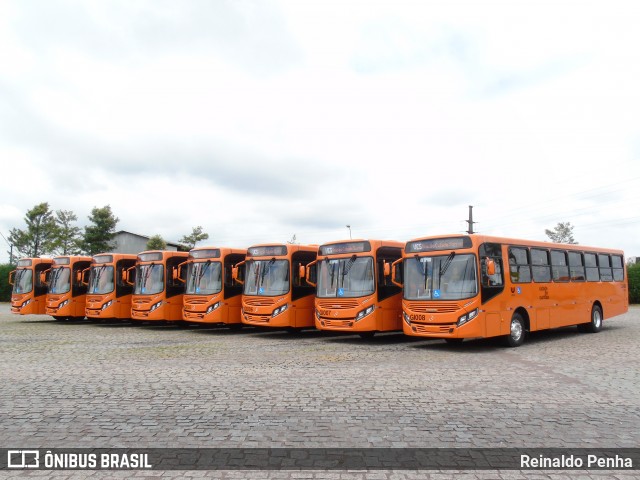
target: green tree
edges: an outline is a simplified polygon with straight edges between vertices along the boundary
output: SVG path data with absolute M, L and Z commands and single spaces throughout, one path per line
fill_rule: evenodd
M 72 211 L 66 210 L 57 210 L 55 219 L 57 226 L 56 253 L 62 255 L 76 255 L 82 252 L 82 242 L 81 229 L 71 223 L 77 221 L 77 217 Z
M 192 234 L 183 236 L 179 241 L 181 243 L 185 245 L 189 249 L 195 248 L 196 243 L 200 241 L 207 240 L 209 237 L 208 233 L 204 233 L 202 226 L 192 227 Z
M 0 267 L 0 302 L 9 302 L 11 298 L 12 286 L 8 282 L 8 277 L 10 272 L 16 268 L 16 265 L 8 264 L 2 264 Z
M 103 252 L 107 252 L 115 247 L 112 242 L 115 236 L 115 229 L 119 219 L 113 215 L 110 205 L 107 205 L 101 208 L 95 207 L 92 209 L 91 214 L 88 218 L 93 225 L 85 226 L 84 237 L 82 243 L 82 248 L 88 255 L 94 255 Z
M 57 227 L 55 219 L 48 203 L 44 202 L 35 206 L 28 211 L 24 219 L 26 224 L 26 230 L 14 228 L 10 232 L 8 239 L 20 255 L 26 257 L 37 257 L 44 254 L 51 254 L 54 250 L 57 237 Z
M 640 262 L 635 264 L 627 266 L 627 270 L 629 289 L 629 303 L 640 303 Z
M 147 243 L 147 250 L 162 250 L 166 249 L 166 241 L 159 235 L 155 235 L 151 237 L 150 237 L 148 242 Z
M 573 227 L 570 222 L 559 222 L 553 230 L 545 229 L 545 234 L 550 238 L 552 242 L 559 243 L 574 244 L 579 243 L 575 241 L 573 235 Z

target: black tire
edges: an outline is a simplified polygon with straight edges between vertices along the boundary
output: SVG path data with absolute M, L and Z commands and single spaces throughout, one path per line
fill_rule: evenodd
M 373 338 L 376 332 L 374 331 L 367 331 L 365 332 L 361 332 L 360 331 L 359 336 L 364 339 L 369 339 Z
M 460 338 L 445 338 L 446 343 L 452 345 L 458 345 L 462 344 L 464 339 Z
M 518 347 L 523 344 L 525 336 L 525 323 L 523 317 L 519 313 L 515 313 L 512 318 L 510 324 L 510 332 L 505 338 L 505 346 L 513 348 Z
M 60 321 L 67 320 L 67 317 L 65 316 L 53 316 L 53 317 L 56 321 Z
M 231 323 L 233 324 L 228 324 L 229 329 L 234 331 L 238 331 L 243 329 L 242 328 L 244 327 L 244 324 L 242 323 Z
M 595 304 L 592 308 L 591 317 L 591 321 L 587 324 L 578 325 L 579 331 L 586 333 L 598 333 L 602 328 L 603 319 L 603 315 L 601 307 Z

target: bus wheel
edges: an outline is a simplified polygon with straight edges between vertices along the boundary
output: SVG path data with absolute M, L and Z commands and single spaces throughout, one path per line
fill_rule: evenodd
M 54 320 L 59 321 L 65 320 L 68 318 L 64 316 L 53 316 Z
M 599 332 L 602 328 L 603 317 L 602 310 L 598 305 L 594 305 L 592 309 L 591 316 L 591 323 L 579 325 L 579 331 L 587 333 L 595 333 Z
M 373 338 L 376 332 L 374 331 L 367 331 L 365 332 L 361 332 L 360 331 L 359 336 L 364 339 L 368 339 Z
M 242 329 L 244 325 L 243 323 L 233 323 L 228 325 L 230 330 L 237 331 L 242 330 Z
M 452 345 L 459 345 L 463 342 L 463 338 L 445 338 L 446 343 Z
M 515 313 L 511 319 L 510 328 L 510 333 L 506 337 L 506 346 L 511 347 L 516 347 L 520 346 L 524 342 L 525 332 L 525 325 L 524 321 L 522 317 L 519 313 Z

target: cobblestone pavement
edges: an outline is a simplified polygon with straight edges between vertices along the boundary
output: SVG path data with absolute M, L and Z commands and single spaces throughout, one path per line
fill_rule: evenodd
M 521 348 L 505 349 L 495 340 L 474 341 L 451 347 L 442 341 L 409 338 L 399 334 L 379 335 L 371 339 L 309 331 L 298 334 L 265 330 L 136 325 L 126 323 L 60 322 L 45 316 L 18 316 L 10 314 L 7 304 L 0 304 L 0 448 L 223 447 L 554 447 L 637 448 L 640 444 L 640 307 L 632 307 L 628 314 L 607 321 L 599 334 L 578 334 L 575 327 L 533 334 Z M 173 477 L 208 478 L 416 479 L 485 478 L 636 478 L 637 471 L 526 472 L 481 470 L 460 472 L 370 471 L 353 472 L 331 471 L 102 472 L 98 471 L 54 472 L 57 478 L 169 478 Z M 0 477 L 51 477 L 51 472 L 3 471 Z

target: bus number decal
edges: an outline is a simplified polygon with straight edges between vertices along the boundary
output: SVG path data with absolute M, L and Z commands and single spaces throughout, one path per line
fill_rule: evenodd
M 549 298 L 548 291 L 548 287 L 544 286 L 540 286 L 542 287 L 539 287 L 540 293 L 539 299 L 542 300 L 548 300 Z
M 411 315 L 410 316 L 410 320 L 413 321 L 425 321 L 426 319 L 426 315 L 422 315 L 415 314 Z

